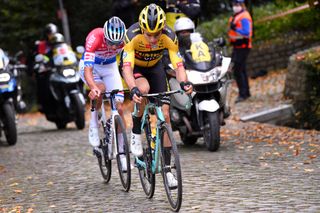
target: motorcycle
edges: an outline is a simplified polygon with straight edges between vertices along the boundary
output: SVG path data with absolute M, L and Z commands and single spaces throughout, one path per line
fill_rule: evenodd
M 203 136 L 206 146 L 209 151 L 217 151 L 220 146 L 220 126 L 225 124 L 224 119 L 230 115 L 230 111 L 229 102 L 227 98 L 228 91 L 228 87 L 231 82 L 228 72 L 231 58 L 223 56 L 223 45 L 224 39 L 220 38 L 211 43 L 206 44 L 202 39 L 199 33 L 190 33 L 190 48 L 181 52 L 189 81 L 193 84 L 194 90 L 190 97 L 184 94 L 176 94 L 171 97 L 170 116 L 173 130 L 178 130 L 181 138 L 184 144 L 189 145 L 195 144 L 198 138 Z M 178 89 L 180 86 L 176 78 L 169 78 L 169 84 L 172 89 Z
M 77 64 L 78 62 L 75 54 L 69 46 L 65 42 L 61 42 L 54 45 L 52 51 L 52 59 L 51 59 L 44 55 L 40 54 L 36 55 L 35 60 L 36 63 L 34 67 L 36 74 L 38 86 L 43 91 L 39 93 L 38 98 L 41 105 L 40 111 L 44 113 L 48 121 L 54 122 L 58 129 L 65 129 L 67 124 L 74 121 L 78 129 L 83 129 L 85 126 L 85 99 L 82 92 L 82 83 L 79 75 L 77 71 Z
M 17 125 L 16 113 L 22 112 L 26 109 L 26 105 L 22 99 L 22 94 L 20 82 L 20 72 L 26 69 L 26 65 L 18 63 L 17 59 L 21 52 L 17 53 L 14 58 L 10 59 L 0 48 L 0 138 L 3 132 L 9 145 L 15 145 L 17 141 Z

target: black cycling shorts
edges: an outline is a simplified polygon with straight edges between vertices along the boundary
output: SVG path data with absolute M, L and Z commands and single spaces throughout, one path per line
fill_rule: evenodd
M 146 78 L 150 86 L 150 90 L 149 93 L 156 93 L 169 91 L 168 90 L 166 78 L 166 75 L 163 64 L 161 59 L 157 64 L 151 67 L 140 67 L 135 65 L 133 70 L 134 78 L 137 79 L 141 77 L 142 77 Z M 162 104 L 170 104 L 170 96 L 166 96 L 161 99 Z M 153 103 L 152 99 L 151 100 Z

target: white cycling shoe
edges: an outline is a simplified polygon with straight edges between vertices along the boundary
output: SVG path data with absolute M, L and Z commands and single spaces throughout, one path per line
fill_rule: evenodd
M 178 183 L 175 177 L 171 172 L 167 172 L 166 175 L 169 188 L 172 189 L 177 187 Z
M 137 134 L 131 133 L 131 151 L 133 155 L 137 157 L 141 157 L 143 154 L 142 144 L 141 141 L 141 134 Z
M 99 128 L 97 127 L 89 127 L 89 132 L 88 137 L 90 144 L 94 147 L 98 147 L 100 145 L 99 132 Z

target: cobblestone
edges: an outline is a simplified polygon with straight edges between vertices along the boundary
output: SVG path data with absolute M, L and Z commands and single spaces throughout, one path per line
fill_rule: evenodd
M 194 146 L 188 147 L 183 145 L 176 133 L 181 161 L 183 178 L 183 200 L 181 212 L 320 212 L 320 156 L 320 132 L 307 130 L 292 129 L 265 124 L 258 124 L 253 122 L 245 123 L 239 122 L 237 118 L 247 110 L 246 102 L 233 107 L 233 115 L 222 129 L 222 140 L 221 147 L 218 152 L 208 152 L 201 138 Z M 35 115 L 27 115 L 21 117 L 18 124 L 18 141 L 16 145 L 11 147 L 7 146 L 3 136 L 0 140 L 0 212 L 79 212 L 170 212 L 169 204 L 164 191 L 161 175 L 156 175 L 156 191 L 153 199 L 149 200 L 145 197 L 135 167 L 132 171 L 132 184 L 131 189 L 128 193 L 123 191 L 114 162 L 112 177 L 109 185 L 103 182 L 96 159 L 92 154 L 92 149 L 87 140 L 87 128 L 81 131 L 77 130 L 73 124 L 69 124 L 67 130 L 57 131 L 55 125 L 46 121 L 43 116 Z M 253 97 L 247 104 L 260 103 L 264 107 L 262 98 L 253 92 Z M 280 91 L 277 87 L 274 92 Z

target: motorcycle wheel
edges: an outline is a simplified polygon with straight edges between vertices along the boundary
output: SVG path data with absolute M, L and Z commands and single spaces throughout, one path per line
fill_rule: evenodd
M 62 121 L 56 121 L 55 123 L 58 129 L 65 129 L 67 125 L 67 123 Z
M 9 145 L 15 145 L 17 141 L 17 131 L 16 126 L 15 111 L 13 105 L 10 103 L 5 103 L 3 106 L 3 123 L 4 127 L 3 128 L 6 139 Z
M 204 139 L 206 146 L 209 151 L 216 151 L 219 149 L 220 145 L 220 126 L 219 111 L 215 111 L 217 112 L 208 112 L 206 118 L 207 123 L 209 124 L 209 128 L 206 128 L 204 131 Z
M 189 146 L 194 145 L 197 141 L 198 137 L 194 136 L 187 136 L 186 133 L 180 132 L 179 130 L 180 137 L 182 141 L 184 144 L 185 145 Z
M 75 123 L 78 129 L 83 129 L 85 126 L 85 110 L 83 105 L 77 93 L 72 96 L 72 100 L 75 113 Z

